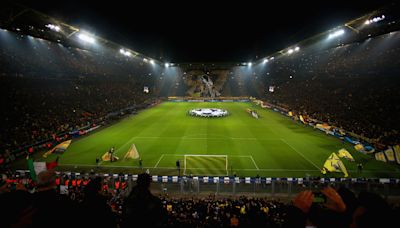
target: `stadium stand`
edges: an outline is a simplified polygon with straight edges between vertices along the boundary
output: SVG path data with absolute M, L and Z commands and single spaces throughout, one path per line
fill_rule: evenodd
M 142 93 L 144 85 L 152 86 L 150 69 L 138 61 L 134 62 L 115 56 L 108 57 L 104 53 L 100 55 L 79 49 L 68 49 L 51 42 L 35 40 L 35 44 L 25 42 L 34 38 L 20 37 L 15 34 L 1 30 L 0 32 L 10 37 L 1 41 L 1 63 L 2 67 L 0 81 L 6 112 L 2 112 L 2 119 L 5 120 L 0 139 L 2 150 L 14 150 L 29 145 L 42 144 L 48 140 L 62 137 L 67 133 L 88 126 L 94 126 L 103 122 L 112 120 L 113 116 L 123 113 L 131 113 L 144 107 L 145 101 L 154 97 L 153 93 L 147 94 Z M 6 100 L 13 100 L 13 102 L 6 102 Z M 11 41 L 15 45 L 9 45 Z
M 265 93 L 264 97 L 271 103 L 286 107 L 299 113 L 304 113 L 311 117 L 340 127 L 349 131 L 387 145 L 394 145 L 398 143 L 400 126 L 396 114 L 400 109 L 399 92 L 397 88 L 397 80 L 395 76 L 399 73 L 395 66 L 399 65 L 399 36 L 400 32 L 392 32 L 374 38 L 370 38 L 361 42 L 354 43 L 318 52 L 312 52 L 302 51 L 302 54 L 285 57 L 270 64 L 268 72 L 263 74 L 268 74 L 263 81 L 268 85 L 276 86 L 274 93 Z
M 314 193 L 306 190 L 293 197 L 292 203 L 267 197 L 256 197 L 247 195 L 237 196 L 217 196 L 213 194 L 208 196 L 196 195 L 187 195 L 186 197 L 163 194 L 151 200 L 144 200 L 140 202 L 151 210 L 152 201 L 158 202 L 163 206 L 155 221 L 141 221 L 160 227 L 299 227 L 305 227 L 305 224 L 321 227 L 351 227 L 375 227 L 382 225 L 394 224 L 396 218 L 394 214 L 400 209 L 397 203 L 389 204 L 379 195 L 369 192 L 361 191 L 356 194 L 343 186 L 336 189 L 320 189 L 332 202 L 326 205 L 320 202 L 314 202 Z M 112 178 L 93 175 L 86 178 L 79 178 L 66 175 L 56 176 L 50 171 L 45 171 L 37 176 L 40 180 L 38 186 L 29 177 L 9 174 L 7 178 L 2 180 L 0 191 L 0 200 L 2 207 L 4 218 L 1 223 L 6 227 L 17 224 L 52 224 L 57 221 L 58 216 L 46 219 L 40 216 L 42 211 L 47 213 L 51 210 L 58 215 L 62 211 L 68 214 L 72 209 L 76 212 L 83 211 L 67 219 L 70 222 L 80 221 L 81 224 L 90 225 L 96 224 L 101 227 L 115 227 L 116 222 L 121 225 L 126 224 L 125 215 L 127 208 L 124 202 L 128 200 L 141 200 L 136 197 L 129 198 L 132 189 L 136 189 L 134 195 L 138 195 L 134 182 L 126 181 L 123 176 Z M 33 204 L 41 204 L 40 211 L 33 211 L 31 215 L 27 210 Z M 48 199 L 58 200 L 59 205 L 49 204 Z M 146 219 L 150 219 L 148 214 L 143 214 Z M 34 218 L 40 218 L 40 220 L 31 220 Z M 55 190 L 52 186 L 56 186 Z M 131 213 L 135 211 L 127 211 Z M 28 212 L 29 216 L 25 216 Z

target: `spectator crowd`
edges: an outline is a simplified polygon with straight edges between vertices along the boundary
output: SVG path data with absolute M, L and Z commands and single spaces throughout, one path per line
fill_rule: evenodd
M 46 227 L 50 226 L 65 227 L 159 227 L 304 227 L 308 226 L 321 227 L 394 227 L 396 216 L 399 212 L 399 206 L 395 204 L 390 205 L 378 194 L 362 191 L 357 194 L 344 187 L 334 188 L 326 187 L 316 192 L 305 190 L 301 192 L 289 202 L 264 197 L 248 196 L 235 197 L 210 195 L 208 197 L 195 195 L 191 196 L 170 196 L 166 194 L 158 196 L 153 195 L 149 189 L 151 182 L 151 177 L 147 174 L 140 174 L 135 184 L 126 182 L 122 177 L 117 178 L 112 182 L 108 179 L 96 176 L 86 178 L 66 177 L 57 177 L 53 171 L 44 171 L 37 176 L 37 182 L 32 181 L 28 176 L 3 175 L 0 187 L 0 201 L 2 218 L 2 227 Z M 324 196 L 325 201 L 316 201 L 315 197 Z
M 107 120 L 108 114 L 130 107 L 136 109 L 142 107 L 154 98 L 153 93 L 143 94 L 144 86 L 149 87 L 152 93 L 154 87 L 152 74 L 154 69 L 138 60 L 125 58 L 105 49 L 100 53 L 69 47 L 39 39 L 15 34 L 0 29 L 0 63 L 2 67 L 0 71 L 0 85 L 2 106 L 5 111 L 1 113 L 3 127 L 0 136 L 0 149 L 3 153 L 48 140 L 55 140 L 60 134 L 79 129 L 85 126 L 94 126 Z
M 311 47 L 289 56 L 284 56 L 271 62 L 266 70 L 262 72 L 264 85 L 261 96 L 269 102 L 286 108 L 293 111 L 341 128 L 385 145 L 394 145 L 400 143 L 400 123 L 397 117 L 400 110 L 400 94 L 399 90 L 400 82 L 398 78 L 400 62 L 400 32 L 392 32 L 391 33 L 368 39 L 364 41 L 340 46 L 325 50 L 316 50 Z M 268 92 L 269 86 L 275 86 L 274 92 Z

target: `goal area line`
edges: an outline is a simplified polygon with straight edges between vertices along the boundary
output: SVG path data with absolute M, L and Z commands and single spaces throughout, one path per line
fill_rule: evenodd
M 204 168 L 204 170 L 209 170 L 208 167 L 202 167 L 206 162 L 206 164 L 211 166 L 212 167 L 210 168 L 215 167 L 214 169 L 219 171 L 223 171 L 223 173 L 227 175 L 229 174 L 228 167 L 228 155 L 218 154 L 220 155 L 209 154 L 211 155 L 205 154 L 184 154 L 183 163 L 184 161 L 183 168 L 183 175 L 187 175 L 189 170 L 190 175 L 191 174 L 196 174 L 194 170 L 199 170 L 199 168 Z M 202 160 L 206 158 L 205 162 Z M 187 164 L 191 164 L 193 166 L 191 166 Z M 192 160 L 192 162 L 188 161 Z
M 209 154 L 211 155 L 201 154 L 161 154 L 154 167 L 150 168 L 157 169 L 172 169 L 175 167 L 168 166 L 163 166 L 162 163 L 165 165 L 165 162 L 162 162 L 167 157 L 180 157 L 184 159 L 184 163 L 183 172 L 186 176 L 186 171 L 188 170 L 192 171 L 197 170 L 223 171 L 227 176 L 229 173 L 229 165 L 228 165 L 232 158 L 244 158 L 248 159 L 250 165 L 252 163 L 252 167 L 241 169 L 234 169 L 238 171 L 240 170 L 255 171 L 261 171 L 264 169 L 260 169 L 252 155 L 215 155 Z M 220 168 L 220 169 L 213 167 L 187 167 L 186 163 L 186 159 L 189 157 L 196 158 L 223 158 L 227 159 L 224 162 L 225 168 Z

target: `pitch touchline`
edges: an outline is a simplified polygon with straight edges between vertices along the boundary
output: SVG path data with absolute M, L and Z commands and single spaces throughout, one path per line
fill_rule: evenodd
M 238 171 L 242 170 L 243 171 L 291 171 L 295 172 L 302 171 L 317 171 L 315 170 L 304 170 L 298 169 L 300 170 L 292 169 L 233 169 Z M 72 166 L 93 167 L 97 167 L 97 165 L 89 165 L 81 164 L 59 164 L 59 166 Z M 107 167 L 116 168 L 141 168 L 138 166 L 115 166 L 107 165 L 105 166 L 101 166 L 101 168 L 109 168 Z M 204 170 L 221 171 L 226 171 L 225 169 L 221 169 L 205 168 L 190 168 L 187 170 Z M 176 167 L 144 167 L 142 168 L 149 169 L 176 169 Z
M 227 155 L 228 159 L 230 157 L 246 157 L 250 158 L 252 156 L 248 155 Z M 170 156 L 184 156 L 189 154 L 163 154 L 161 155 Z M 211 155 L 209 156 L 212 157 L 212 154 L 208 154 L 210 155 L 205 155 L 203 156 L 207 156 Z M 191 154 L 194 155 L 198 155 L 196 154 Z
M 240 171 L 278 171 L 299 172 L 312 172 L 312 171 L 316 172 L 318 170 L 312 169 L 314 170 L 300 169 L 235 169 L 233 170 Z M 59 166 L 68 166 L 97 167 L 97 165 L 83 164 L 59 164 Z M 102 168 L 109 168 L 107 167 L 116 168 L 140 168 L 139 166 L 113 166 L 107 165 L 105 166 L 99 166 Z M 376 172 L 395 173 L 400 173 L 396 171 L 391 171 L 389 172 L 385 170 L 364 170 L 361 172 L 370 173 Z M 151 167 L 143 167 L 141 168 L 149 169 L 176 169 L 176 167 L 160 167 L 154 168 L 153 166 Z M 225 172 L 225 169 L 221 169 L 201 168 L 192 168 L 194 169 L 198 169 L 219 170 L 224 170 Z M 359 172 L 356 170 L 347 170 L 350 172 Z
M 207 139 L 214 140 L 231 139 L 240 140 L 252 140 L 271 141 L 278 141 L 282 139 L 276 138 L 277 139 L 272 138 L 268 139 L 262 138 L 264 139 L 245 137 L 204 137 L 188 137 L 182 136 L 184 137 L 171 137 L 155 136 L 151 137 L 153 136 L 145 137 L 147 136 L 140 137 L 142 136 L 138 136 L 138 137 L 131 138 L 128 142 L 132 140 L 133 139 L 170 139 L 195 140 L 203 140 Z

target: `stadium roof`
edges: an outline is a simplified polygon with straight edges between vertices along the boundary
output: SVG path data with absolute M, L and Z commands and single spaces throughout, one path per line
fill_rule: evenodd
M 69 37 L 80 31 L 85 30 L 92 34 L 102 42 L 112 46 L 119 50 L 124 47 L 135 55 L 143 53 L 161 62 L 232 62 L 237 63 L 263 61 L 265 57 L 270 57 L 275 55 L 293 52 L 297 46 L 304 46 L 308 42 L 312 42 L 344 26 L 358 34 L 357 27 L 374 16 L 378 16 L 384 6 L 392 11 L 398 9 L 398 4 L 383 0 L 375 1 L 356 1 L 346 2 L 342 1 L 328 2 L 290 2 L 280 1 L 270 6 L 259 3 L 246 2 L 231 4 L 223 4 L 217 5 L 203 2 L 170 4 L 172 2 L 144 2 L 136 6 L 116 1 L 112 3 L 72 1 L 43 2 L 18 0 L 25 6 L 45 13 L 41 17 L 31 16 L 21 9 L 6 20 L 20 19 L 26 16 L 29 23 L 53 22 L 63 25 L 64 36 Z M 61 34 L 55 39 L 72 46 L 71 41 L 62 40 Z M 37 34 L 41 37 L 47 35 Z

